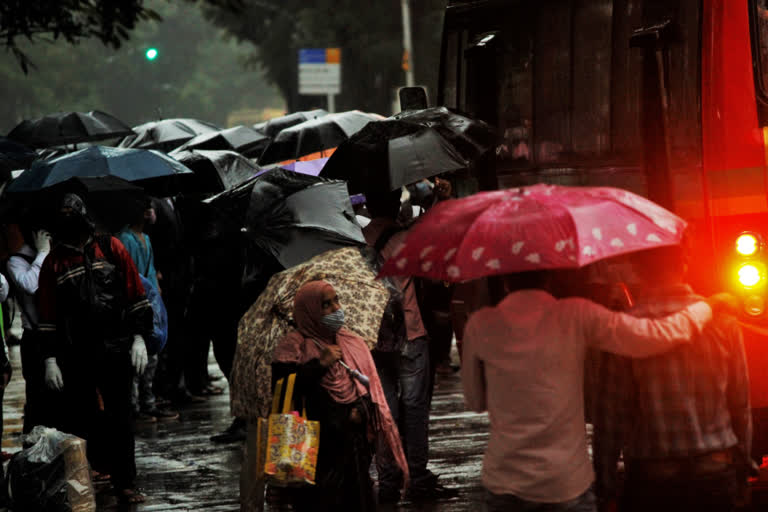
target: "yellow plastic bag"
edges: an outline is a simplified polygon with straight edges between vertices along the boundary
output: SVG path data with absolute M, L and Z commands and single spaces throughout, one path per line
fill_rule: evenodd
M 314 484 L 319 446 L 320 422 L 307 420 L 305 410 L 300 414 L 291 408 L 296 374 L 291 374 L 288 378 L 286 392 L 281 413 L 278 413 L 279 398 L 283 388 L 283 378 L 278 381 L 273 399 L 272 413 L 268 419 L 264 471 L 270 484 L 281 486 L 292 486 L 306 484 Z M 259 435 L 263 432 L 263 420 L 259 420 Z

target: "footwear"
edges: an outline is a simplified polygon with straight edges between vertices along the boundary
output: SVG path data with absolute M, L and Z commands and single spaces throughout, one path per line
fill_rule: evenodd
M 432 485 L 424 486 L 416 486 L 409 488 L 406 494 L 406 499 L 415 503 L 436 501 L 441 500 L 445 500 L 457 497 L 459 494 L 456 489 L 445 487 L 437 482 Z
M 204 397 L 193 395 L 186 391 L 176 394 L 171 400 L 171 404 L 176 407 L 203 403 L 207 401 Z
M 246 422 L 239 418 L 235 418 L 230 426 L 222 433 L 211 436 L 210 440 L 215 443 L 230 443 L 239 442 L 245 440 L 247 435 L 247 431 Z
M 119 502 L 123 504 L 138 504 L 146 502 L 146 497 L 139 493 L 137 490 L 128 488 L 129 489 L 122 489 L 115 492 L 115 494 Z
M 396 489 L 389 489 L 385 488 L 383 489 L 379 489 L 378 496 L 378 504 L 383 505 L 392 505 L 396 504 L 400 501 L 401 497 L 400 490 Z
M 155 417 L 157 421 L 168 420 L 174 420 L 179 418 L 179 414 L 177 411 L 161 409 L 156 407 L 148 410 L 143 411 L 143 413 L 151 416 Z
M 156 423 L 158 418 L 145 412 L 138 412 L 135 417 L 135 422 L 141 424 L 147 424 Z

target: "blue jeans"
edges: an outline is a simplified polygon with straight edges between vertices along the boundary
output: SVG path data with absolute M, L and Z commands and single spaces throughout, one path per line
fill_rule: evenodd
M 596 512 L 596 502 L 594 493 L 592 487 L 575 499 L 565 502 L 549 503 L 528 501 L 513 495 L 497 495 L 492 493 L 486 489 L 483 509 L 483 512 Z
M 430 375 L 429 366 L 429 339 L 423 337 L 407 342 L 401 352 L 373 352 L 374 359 L 388 404 L 399 430 L 407 460 L 411 479 L 411 486 L 429 485 L 436 478 L 427 469 L 428 458 L 429 400 Z M 400 488 L 402 479 L 401 471 L 389 461 L 381 461 L 377 456 L 377 467 L 379 475 L 379 489 L 391 490 Z

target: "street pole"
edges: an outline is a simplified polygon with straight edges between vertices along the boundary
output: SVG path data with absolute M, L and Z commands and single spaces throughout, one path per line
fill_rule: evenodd
M 328 94 L 327 97 L 327 109 L 328 113 L 335 113 L 335 95 L 333 94 Z
M 403 60 L 406 77 L 406 86 L 411 87 L 415 85 L 414 72 L 413 51 L 413 47 L 411 30 L 410 9 L 409 0 L 401 0 L 402 19 L 403 27 L 403 36 L 404 56 Z

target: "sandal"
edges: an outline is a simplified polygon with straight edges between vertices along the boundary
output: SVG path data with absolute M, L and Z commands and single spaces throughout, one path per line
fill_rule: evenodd
M 137 504 L 144 503 L 146 500 L 145 496 L 141 494 L 134 489 L 127 488 L 116 492 L 116 496 L 119 502 L 123 504 Z

